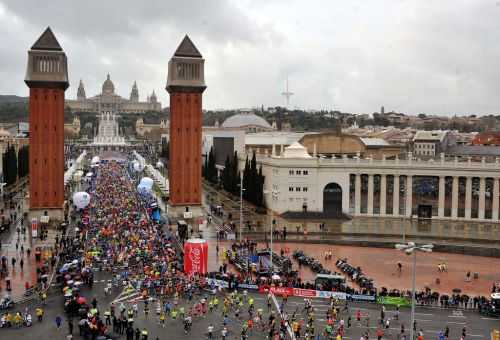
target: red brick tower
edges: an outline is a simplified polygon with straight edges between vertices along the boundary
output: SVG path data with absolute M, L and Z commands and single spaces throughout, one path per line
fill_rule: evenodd
M 170 200 L 171 212 L 176 216 L 189 210 L 189 214 L 181 214 L 185 218 L 189 218 L 192 212 L 194 218 L 199 214 L 201 203 L 201 169 L 202 165 L 201 156 L 202 132 L 202 94 L 206 87 L 204 79 L 204 59 L 187 35 L 186 35 L 169 62 L 168 77 L 166 89 L 170 95 L 170 145 L 169 170 Z
M 57 220 L 62 219 L 62 211 L 64 200 L 64 114 L 65 92 L 69 85 L 68 81 L 67 62 L 66 56 L 50 28 L 48 27 L 28 52 L 28 62 L 25 82 L 30 89 L 29 109 L 30 132 L 29 130 L 30 146 L 29 164 L 30 168 L 30 217 L 39 217 L 47 212 L 50 217 Z

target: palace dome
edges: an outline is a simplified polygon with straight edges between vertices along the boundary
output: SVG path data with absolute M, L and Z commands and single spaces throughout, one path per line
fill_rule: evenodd
M 114 85 L 110 78 L 110 75 L 108 74 L 106 79 L 102 86 L 102 94 L 114 94 Z
M 222 124 L 222 128 L 237 128 L 249 126 L 255 126 L 267 129 L 272 129 L 271 125 L 263 118 L 252 113 L 241 113 L 228 117 Z

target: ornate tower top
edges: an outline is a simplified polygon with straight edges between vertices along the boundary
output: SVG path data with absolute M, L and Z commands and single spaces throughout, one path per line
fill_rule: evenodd
M 168 76 L 166 90 L 169 92 L 203 92 L 206 87 L 204 77 L 204 60 L 201 54 L 187 35 L 186 35 L 169 62 Z
M 150 97 L 149 98 L 151 103 L 156 103 L 157 101 L 157 97 L 154 90 L 153 91 Z
M 79 85 L 77 92 L 77 100 L 84 100 L 86 99 L 86 95 L 83 82 L 84 81 L 80 80 Z
M 130 96 L 130 101 L 137 102 L 139 101 L 139 97 L 138 88 L 136 82 L 135 80 L 133 85 Z
M 114 85 L 110 78 L 109 72 L 107 75 L 107 79 L 105 81 L 102 86 L 102 94 L 114 94 Z
M 30 87 L 38 86 L 43 87 L 68 89 L 69 84 L 67 66 L 67 59 L 63 50 L 59 44 L 50 27 L 47 28 L 38 39 L 28 52 L 28 64 L 25 79 L 25 83 Z

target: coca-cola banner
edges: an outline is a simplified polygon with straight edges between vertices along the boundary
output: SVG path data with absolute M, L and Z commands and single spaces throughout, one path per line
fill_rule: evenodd
M 260 287 L 259 285 L 259 292 L 262 293 L 266 293 L 270 292 L 275 295 L 281 296 L 285 294 L 288 296 L 293 296 L 293 288 L 289 287 L 278 287 L 265 285 L 261 285 Z
M 304 297 L 309 298 L 313 298 L 317 296 L 317 294 L 316 290 L 307 289 L 293 288 L 293 296 Z
M 206 240 L 200 239 L 190 239 L 185 242 L 184 247 L 184 273 L 190 276 L 196 273 L 203 274 L 207 273 L 208 267 L 208 245 Z

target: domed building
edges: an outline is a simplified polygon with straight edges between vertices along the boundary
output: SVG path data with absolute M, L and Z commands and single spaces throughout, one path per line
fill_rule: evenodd
M 136 82 L 133 83 L 129 99 L 122 97 L 115 93 L 115 86 L 109 74 L 102 85 L 102 90 L 100 94 L 89 98 L 86 97 L 83 81 L 81 79 L 78 87 L 76 100 L 67 100 L 66 104 L 72 111 L 83 112 L 102 112 L 127 113 L 143 113 L 153 111 L 161 111 L 161 104 L 157 99 L 155 92 L 148 96 L 146 101 L 144 102 L 139 101 L 139 90 Z
M 264 118 L 257 115 L 251 112 L 243 112 L 229 117 L 222 123 L 221 127 L 224 129 L 234 129 L 243 130 L 248 133 L 252 133 L 261 132 L 271 131 L 275 130 Z

